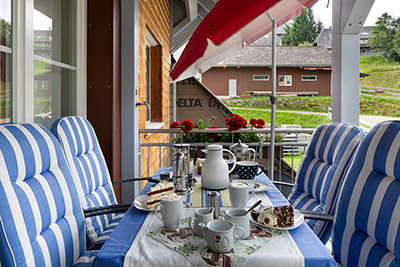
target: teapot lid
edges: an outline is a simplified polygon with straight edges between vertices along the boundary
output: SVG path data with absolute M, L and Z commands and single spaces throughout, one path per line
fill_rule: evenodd
M 217 151 L 222 150 L 223 146 L 222 148 L 222 145 L 219 145 L 216 144 L 212 145 L 208 145 L 207 148 L 208 151 Z
M 244 151 L 248 150 L 248 145 L 241 143 L 241 140 L 239 139 L 238 143 L 236 143 L 230 146 L 230 149 L 238 152 Z

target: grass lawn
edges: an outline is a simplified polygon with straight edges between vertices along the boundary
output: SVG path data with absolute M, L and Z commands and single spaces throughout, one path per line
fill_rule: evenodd
M 400 64 L 398 63 L 394 64 L 386 61 L 383 57 L 379 56 L 364 56 L 360 58 L 360 71 L 371 75 L 360 81 L 360 85 L 365 85 L 382 87 L 391 88 L 400 88 Z
M 313 115 L 308 115 L 292 113 L 288 113 L 276 112 L 276 125 L 289 124 L 297 124 L 302 125 L 303 128 L 315 128 L 319 125 L 323 123 L 330 122 L 327 116 Z M 249 122 L 251 118 L 260 119 L 258 118 L 264 119 L 266 123 L 270 123 L 271 116 L 271 112 L 268 110 L 256 110 L 246 109 L 230 108 L 235 114 L 239 114 Z
M 315 112 L 327 113 L 328 107 L 331 107 L 331 96 L 321 97 L 298 97 L 290 96 L 292 97 L 279 96 L 277 102 L 277 110 L 293 110 Z M 385 116 L 400 117 L 400 101 L 396 100 L 365 96 L 360 96 L 360 114 L 365 115 L 372 115 Z M 270 110 L 270 106 L 269 97 L 251 97 L 249 98 L 239 98 L 225 99 L 223 100 L 229 108 L 240 107 L 244 108 L 247 107 Z
M 300 153 L 300 155 L 294 155 L 293 158 L 293 169 L 297 171 L 299 165 L 302 157 L 304 153 Z M 283 159 L 284 160 L 290 165 L 292 165 L 292 156 L 290 155 L 286 155 L 288 156 L 284 156 Z

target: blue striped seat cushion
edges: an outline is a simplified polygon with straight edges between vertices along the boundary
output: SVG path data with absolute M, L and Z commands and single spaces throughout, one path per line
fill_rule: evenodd
M 336 219 L 333 234 L 333 247 L 335 258 L 344 266 L 400 266 L 400 121 L 388 121 L 375 126 L 366 136 L 362 142 L 346 177 L 339 199 Z
M 98 250 L 94 250 L 92 251 L 85 251 L 75 263 L 73 266 L 76 267 L 86 267 L 90 266 L 93 261 L 95 258 L 98 252 Z
M 81 117 L 73 116 L 75 117 L 66 117 L 58 119 L 53 125 L 51 131 L 58 138 L 63 149 L 77 186 L 82 206 L 84 209 L 88 208 L 112 205 L 117 203 L 108 169 L 96 136 L 93 128 L 87 120 Z M 87 247 L 90 249 L 99 249 L 109 235 L 111 229 L 113 229 L 123 215 L 107 214 L 103 215 L 90 217 L 85 219 L 87 235 Z
M 40 125 L 32 124 L 11 124 L 0 127 L 0 221 L 1 225 L 0 236 L 0 252 L 1 266 L 72 266 L 85 253 L 85 235 L 83 215 L 77 191 L 70 171 L 58 141 L 49 131 Z
M 296 176 L 295 185 L 289 197 L 289 202 L 297 209 L 311 210 L 327 214 L 333 215 L 339 189 L 347 169 L 353 157 L 354 153 L 363 137 L 363 132 L 356 126 L 344 123 L 327 123 L 319 126 L 315 131 L 302 159 Z M 329 239 L 332 227 L 331 223 L 320 221 L 306 220 L 309 225 L 324 244 Z

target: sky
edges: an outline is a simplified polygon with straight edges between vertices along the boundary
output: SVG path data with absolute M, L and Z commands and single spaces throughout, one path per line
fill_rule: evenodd
M 375 1 L 370 11 L 364 26 L 374 26 L 377 19 L 379 17 L 386 12 L 390 15 L 394 17 L 400 17 L 400 0 L 375 0 Z M 314 15 L 316 20 L 321 20 L 325 28 L 329 28 L 332 24 L 332 2 L 337 0 L 330 0 L 328 9 L 326 7 L 329 0 L 320 0 L 312 7 Z

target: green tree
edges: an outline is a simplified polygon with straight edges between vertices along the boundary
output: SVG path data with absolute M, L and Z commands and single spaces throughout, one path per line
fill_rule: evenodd
M 400 18 L 394 18 L 386 13 L 384 13 L 377 21 L 372 29 L 372 33 L 373 37 L 368 42 L 375 51 L 383 52 L 383 56 L 388 60 L 393 62 L 400 61 L 400 35 L 399 30 L 400 22 Z
M 291 46 L 297 46 L 301 44 L 313 43 L 315 39 L 323 29 L 323 25 L 321 21 L 315 22 L 314 15 L 312 9 L 305 9 L 303 13 L 299 16 L 294 19 L 291 26 L 285 25 L 285 33 L 281 39 L 282 45 Z
M 11 27 L 10 23 L 6 22 L 4 19 L 0 19 L 0 45 L 7 46 L 11 45 L 10 44 L 11 38 Z

